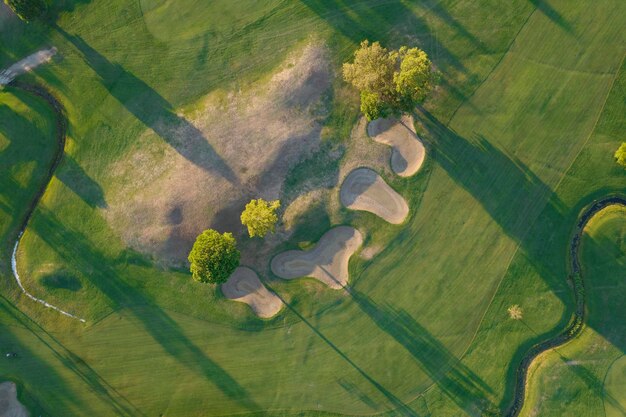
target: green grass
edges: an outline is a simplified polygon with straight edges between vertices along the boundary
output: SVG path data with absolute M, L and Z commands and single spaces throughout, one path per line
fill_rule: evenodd
M 63 59 L 28 76 L 50 86 L 66 105 L 71 126 L 68 151 L 20 247 L 20 269 L 32 292 L 88 319 L 87 327 L 64 319 L 27 300 L 15 298 L 7 258 L 11 241 L 3 240 L 2 281 L 12 302 L 44 328 L 20 317 L 8 303 L 0 319 L 3 341 L 24 352 L 22 362 L 0 363 L 0 375 L 16 379 L 27 392 L 25 400 L 33 410 L 55 415 L 138 415 L 222 415 L 266 411 L 271 415 L 319 411 L 352 414 L 391 414 L 475 415 L 492 406 L 505 406 L 516 362 L 530 344 L 554 332 L 567 321 L 573 301 L 565 280 L 567 242 L 579 209 L 597 195 L 626 187 L 626 176 L 612 164 L 610 150 L 623 140 L 624 70 L 615 82 L 622 61 L 626 7 L 613 1 L 585 2 L 474 1 L 412 2 L 369 1 L 356 4 L 316 0 L 251 3 L 246 9 L 237 2 L 137 2 L 96 0 L 77 5 L 59 19 L 59 30 L 13 22 L 0 31 L 0 61 L 2 65 L 47 43 L 58 47 Z M 386 248 L 372 261 L 353 260 L 351 266 L 352 294 L 335 293 L 312 281 L 269 281 L 272 288 L 290 303 L 286 311 L 271 321 L 256 320 L 247 307 L 221 299 L 211 287 L 194 284 L 186 272 L 164 270 L 127 248 L 103 218 L 108 195 L 124 183 L 110 174 L 112 165 L 136 145 L 134 139 L 161 118 L 168 119 L 177 108 L 191 108 L 209 92 L 236 90 L 266 78 L 287 53 L 310 39 L 328 43 L 336 70 L 361 39 L 379 40 L 391 47 L 413 42 L 425 48 L 442 74 L 442 85 L 420 115 L 419 128 L 431 144 L 427 168 L 411 180 L 385 178 L 406 197 L 413 211 L 405 226 L 391 226 L 365 213 L 343 213 L 344 217 Z M 335 83 L 325 138 L 334 144 L 345 140 L 355 118 L 355 98 Z M 303 227 L 292 244 L 316 240 L 330 224 L 324 214 L 313 213 L 316 227 Z M 293 171 L 290 188 L 315 173 L 315 159 Z M 506 307 L 521 304 L 529 328 L 506 319 Z M 5 215 L 18 217 L 24 207 L 16 204 Z M 22 133 L 13 132 L 8 140 L 15 141 Z
M 625 330 L 622 314 L 626 307 L 624 296 L 626 277 L 624 265 L 626 261 L 626 209 L 610 208 L 598 214 L 588 226 L 582 243 L 581 256 L 588 303 L 588 326 L 578 338 L 556 351 L 544 354 L 533 369 L 529 386 L 527 403 L 523 415 L 559 416 L 568 415 L 601 416 L 620 416 L 626 414 L 626 397 L 624 389 L 624 352 L 626 348 Z M 568 381 L 564 385 L 555 381 Z

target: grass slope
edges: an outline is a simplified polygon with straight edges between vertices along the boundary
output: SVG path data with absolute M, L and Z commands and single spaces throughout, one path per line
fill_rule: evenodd
M 611 169 L 598 176 L 595 170 L 609 158 L 590 135 L 609 122 L 596 123 L 620 65 L 626 9 L 614 1 L 595 2 L 592 9 L 584 2 L 436 2 L 428 3 L 368 1 L 349 6 L 339 1 L 264 2 L 247 12 L 233 2 L 185 1 L 185 8 L 166 1 L 94 1 L 74 7 L 60 19 L 58 30 L 12 23 L 0 32 L 0 64 L 31 51 L 37 45 L 50 42 L 59 48 L 64 60 L 37 70 L 36 78 L 53 88 L 66 104 L 71 127 L 67 157 L 37 213 L 20 249 L 20 265 L 32 291 L 90 319 L 86 328 L 19 300 L 19 307 L 53 333 L 57 344 L 34 355 L 36 329 L 7 332 L 31 359 L 31 366 L 0 371 L 23 382 L 33 399 L 59 415 L 79 415 L 86 402 L 92 415 L 128 414 L 221 415 L 268 410 L 273 415 L 311 409 L 368 415 L 396 408 L 395 414 L 472 415 L 503 403 L 515 360 L 538 335 L 503 319 L 508 304 L 519 303 L 526 309 L 526 322 L 538 333 L 547 333 L 566 320 L 571 301 L 564 277 L 566 240 L 581 203 L 608 187 L 625 187 L 624 174 Z M 107 190 L 121 185 L 110 181 L 110 166 L 133 146 L 133 139 L 180 106 L 190 106 L 210 91 L 242 88 L 264 77 L 288 51 L 311 36 L 328 42 L 337 66 L 364 37 L 394 46 L 415 42 L 425 48 L 443 74 L 442 86 L 419 119 L 421 128 L 432 144 L 427 169 L 412 180 L 386 179 L 406 197 L 413 211 L 407 224 L 396 228 L 365 214 L 345 214 L 356 226 L 371 232 L 386 249 L 371 261 L 354 261 L 351 266 L 354 287 L 349 296 L 328 292 L 316 284 L 270 282 L 273 289 L 290 300 L 287 312 L 271 322 L 259 322 L 243 307 L 220 299 L 210 287 L 193 284 L 186 273 L 156 269 L 150 260 L 127 249 L 103 219 Z M 329 139 L 349 130 L 355 117 L 353 97 L 337 87 Z M 182 29 L 176 18 L 178 10 L 193 10 Z M 325 230 L 311 228 L 301 240 L 315 241 Z M 7 267 L 0 271 L 4 283 L 11 279 Z M 603 114 L 613 111 L 609 101 Z M 44 380 L 47 390 L 36 388 Z
M 625 283 L 624 263 L 626 259 L 626 209 L 612 208 L 600 213 L 587 228 L 582 247 L 582 257 L 589 309 L 588 326 L 578 338 L 557 351 L 544 354 L 533 370 L 530 381 L 527 403 L 522 415 L 560 416 L 565 415 L 602 416 L 617 416 L 626 414 L 626 398 L 624 389 L 623 359 L 626 347 L 625 330 L 621 312 L 626 308 L 624 299 Z M 564 385 L 554 381 L 568 381 Z

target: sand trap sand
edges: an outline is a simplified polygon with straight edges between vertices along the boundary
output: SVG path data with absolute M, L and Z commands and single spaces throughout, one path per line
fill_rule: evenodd
M 312 277 L 317 279 L 334 289 L 340 289 L 346 285 L 349 279 L 348 264 L 350 257 L 363 244 L 363 237 L 359 231 L 349 226 L 340 226 L 330 230 L 324 234 L 313 249 L 306 251 L 293 250 L 281 253 L 274 258 L 271 263 L 271 268 L 274 274 L 284 279 L 292 279 L 304 277 Z
M 280 311 L 283 305 L 281 299 L 275 294 L 267 289 L 260 280 L 254 271 L 246 267 L 238 267 L 230 277 L 228 281 L 220 286 L 225 297 L 230 299 L 248 304 L 259 317 L 266 318 L 272 317 Z
M 404 115 L 401 119 L 389 118 L 375 120 L 369 123 L 367 130 L 369 136 L 377 142 L 392 146 L 391 166 L 394 172 L 400 176 L 405 177 L 414 175 L 420 168 L 424 161 L 426 152 L 423 144 L 416 134 L 413 122 L 412 117 Z
M 4 70 L 0 71 L 0 85 L 4 85 L 9 83 L 16 77 L 21 74 L 29 71 L 41 64 L 50 61 L 57 51 L 57 50 L 54 46 L 53 48 L 41 50 L 21 60 Z
M 366 168 L 358 168 L 350 173 L 343 183 L 340 190 L 340 199 L 342 204 L 349 209 L 368 211 L 379 216 L 388 222 L 394 224 L 402 223 L 408 215 L 409 208 L 403 197 L 396 192 L 373 170 Z
M 0 384 L 0 417 L 28 417 L 29 415 L 27 409 L 17 400 L 17 390 L 16 385 L 12 382 L 4 382 Z

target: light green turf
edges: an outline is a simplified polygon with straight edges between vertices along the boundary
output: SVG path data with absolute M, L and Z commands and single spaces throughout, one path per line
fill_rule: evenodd
M 26 351 L 21 363 L 0 365 L 0 374 L 18 379 L 29 392 L 31 406 L 38 402 L 59 415 L 110 414 L 222 415 L 261 410 L 284 411 L 318 410 L 367 415 L 393 409 L 395 414 L 459 415 L 505 405 L 515 362 L 528 345 L 567 320 L 572 297 L 565 282 L 565 253 L 570 230 L 581 206 L 605 188 L 624 189 L 626 176 L 614 169 L 604 149 L 618 143 L 621 89 L 609 97 L 623 54 L 626 5 L 617 1 L 582 2 L 557 1 L 535 8 L 532 2 L 450 1 L 427 3 L 368 1 L 348 6 L 345 2 L 315 0 L 251 3 L 249 9 L 236 2 L 185 1 L 180 8 L 173 2 L 134 2 L 93 0 L 60 17 L 60 30 L 45 31 L 36 25 L 0 30 L 0 63 L 32 51 L 36 42 L 56 44 L 64 59 L 38 70 L 35 77 L 49 85 L 67 106 L 71 125 L 68 155 L 24 239 L 19 255 L 21 269 L 31 291 L 88 319 L 86 327 L 59 317 L 24 299 L 15 303 L 51 332 L 57 342 L 44 349 L 29 331 L 14 329 L 5 336 Z M 180 106 L 192 106 L 209 91 L 239 89 L 265 77 L 289 51 L 309 40 L 328 42 L 336 69 L 364 37 L 393 46 L 414 42 L 426 49 L 442 73 L 442 86 L 426 107 L 441 124 L 421 114 L 420 130 L 431 143 L 426 170 L 409 180 L 387 178 L 408 200 L 413 212 L 405 226 L 389 226 L 365 213 L 344 213 L 345 220 L 374 235 L 387 248 L 372 260 L 351 262 L 352 292 L 348 295 L 329 291 L 310 281 L 270 282 L 273 289 L 288 299 L 291 307 L 271 322 L 258 321 L 245 307 L 219 298 L 211 287 L 193 283 L 187 273 L 156 269 L 149 260 L 126 249 L 101 215 L 109 190 L 121 186 L 111 175 L 110 165 L 134 146 L 133 138 Z M 342 141 L 355 118 L 355 96 L 337 93 L 327 138 Z M 530 329 L 506 320 L 506 306 L 520 303 Z M 306 229 L 298 239 L 315 241 L 329 225 L 323 221 L 319 227 Z M 174 18 L 191 6 L 199 9 L 182 24 Z M 617 126 L 604 119 L 616 113 Z M 15 322 L 4 314 L 1 323 Z M 3 281 L 11 279 L 4 267 Z
M 626 413 L 626 393 L 624 389 L 624 352 L 626 348 L 626 327 L 622 316 L 626 306 L 626 267 L 626 209 L 609 208 L 598 214 L 587 227 L 582 243 L 581 258 L 588 302 L 588 326 L 578 338 L 556 351 L 545 354 L 537 362 L 530 375 L 527 404 L 521 415 L 562 416 L 567 415 L 620 417 Z

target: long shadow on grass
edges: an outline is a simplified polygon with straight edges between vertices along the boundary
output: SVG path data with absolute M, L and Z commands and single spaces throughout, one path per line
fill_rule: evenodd
M 534 239 L 526 239 L 530 229 L 540 215 L 544 222 L 562 227 L 566 208 L 549 187 L 517 158 L 507 155 L 483 136 L 477 136 L 471 141 L 461 136 L 446 126 L 426 110 L 421 109 L 417 117 L 428 134 L 424 137 L 431 143 L 437 161 L 453 180 L 470 193 L 508 236 L 518 243 L 545 280 L 554 286 L 557 279 L 563 281 L 565 277 L 555 275 L 555 259 L 546 259 L 544 250 L 547 242 Z M 564 265 L 563 258 L 558 258 L 556 265 Z M 567 242 L 563 242 L 563 256 L 565 255 Z M 567 303 L 572 302 L 569 293 Z
M 316 327 L 296 310 L 291 304 L 276 292 L 274 293 L 280 298 L 287 308 L 291 311 L 324 342 L 381 393 L 384 397 L 388 399 L 393 406 L 397 416 L 398 415 L 409 417 L 417 417 L 417 415 L 414 411 L 391 392 L 372 377 L 353 361 Z M 372 405 L 372 401 L 368 399 L 368 405 Z
M 118 278 L 115 270 L 109 266 L 112 261 L 91 244 L 87 238 L 79 232 L 66 228 L 51 211 L 40 208 L 31 225 L 31 229 L 66 261 L 82 271 L 90 271 L 89 279 L 102 293 L 118 307 L 124 307 L 134 315 L 146 331 L 158 343 L 175 359 L 189 370 L 214 383 L 227 397 L 249 410 L 255 411 L 260 409 L 241 385 L 188 338 L 178 324 L 162 310 L 153 304 L 138 290 Z
M 570 23 L 552 6 L 548 2 L 548 0 L 527 0 L 532 4 L 543 14 L 547 17 L 553 22 L 570 34 L 574 34 L 574 30 Z
M 457 358 L 440 342 L 434 337 L 406 311 L 397 309 L 390 305 L 379 305 L 367 296 L 350 287 L 346 287 L 346 289 L 363 312 L 365 312 L 380 329 L 392 337 L 418 361 L 424 371 L 442 391 L 462 409 L 469 413 L 476 412 L 477 402 L 482 409 L 489 409 L 495 406 L 487 399 L 486 394 L 492 393 L 491 388 Z
M 73 372 L 81 380 L 106 404 L 111 406 L 116 415 L 123 416 L 143 416 L 144 414 L 138 409 L 125 397 L 114 388 L 80 357 L 67 348 L 54 337 L 20 311 L 16 309 L 3 297 L 0 301 L 0 311 L 8 316 L 28 330 L 38 340 L 42 347 L 47 348 L 58 361 L 65 367 Z M 21 358 L 32 360 L 35 356 L 24 348 L 20 347 L 16 351 Z M 59 377 L 47 368 L 44 373 L 48 377 Z M 58 387 L 66 385 L 54 385 Z
M 419 46 L 424 49 L 442 71 L 446 72 L 447 68 L 451 67 L 460 72 L 468 73 L 467 69 L 460 60 L 438 41 L 436 34 L 429 30 L 426 21 L 418 16 L 409 8 L 401 2 L 375 1 L 356 2 L 349 4 L 342 0 L 299 0 L 335 29 L 353 42 L 358 43 L 365 39 L 384 42 L 391 39 L 390 34 L 393 29 L 400 27 L 411 28 L 411 35 L 417 35 Z M 455 28 L 459 31 L 462 26 L 455 21 Z M 459 32 L 465 36 L 470 34 L 465 30 Z
M 88 175 L 80 165 L 69 155 L 65 154 L 61 163 L 55 175 L 60 180 L 86 203 L 92 207 L 106 208 L 107 204 L 104 197 L 104 193 L 102 187 Z
M 69 34 L 59 27 L 55 29 L 75 46 L 87 64 L 98 74 L 104 87 L 130 112 L 145 125 L 153 130 L 181 155 L 194 164 L 208 171 L 218 175 L 235 184 L 240 184 L 237 176 L 223 159 L 216 152 L 199 129 L 180 115 L 176 114 L 171 104 L 163 97 L 143 81 L 116 63 L 111 62 L 88 44 L 81 37 Z

